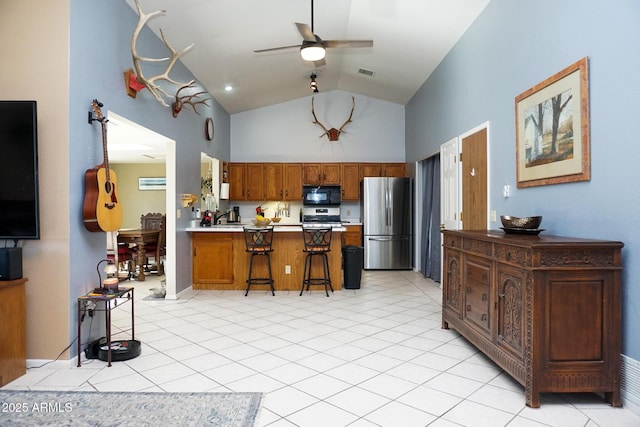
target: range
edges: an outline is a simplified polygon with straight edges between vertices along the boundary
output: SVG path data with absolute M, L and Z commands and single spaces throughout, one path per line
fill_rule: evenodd
M 304 227 L 334 227 L 341 226 L 340 214 L 341 194 L 341 186 L 303 186 L 303 203 L 302 222 Z
M 324 207 L 313 207 L 305 206 L 303 209 L 303 217 L 302 222 L 304 227 L 336 227 L 341 226 L 340 213 L 340 206 Z

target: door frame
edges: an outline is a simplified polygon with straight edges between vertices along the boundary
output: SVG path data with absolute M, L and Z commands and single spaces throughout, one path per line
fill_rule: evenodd
M 175 207 L 175 200 L 177 199 L 176 188 L 176 141 L 164 136 L 113 111 L 108 111 L 108 118 L 119 124 L 129 126 L 147 134 L 150 138 L 154 138 L 159 144 L 164 144 L 165 150 L 165 166 L 166 186 L 165 190 L 166 220 L 166 250 L 164 267 L 166 288 L 166 294 L 165 299 L 177 299 L 176 245 L 176 231 L 177 211 Z

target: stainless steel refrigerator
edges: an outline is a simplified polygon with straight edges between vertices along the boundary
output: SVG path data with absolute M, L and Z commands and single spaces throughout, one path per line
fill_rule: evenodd
M 364 269 L 380 269 L 399 270 L 412 268 L 412 187 L 410 178 L 367 177 L 362 180 L 361 206 L 361 213 L 363 217 Z

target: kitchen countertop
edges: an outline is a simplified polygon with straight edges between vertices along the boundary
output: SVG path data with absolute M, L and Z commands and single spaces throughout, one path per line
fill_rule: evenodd
M 243 226 L 255 226 L 252 224 L 241 224 L 227 223 L 225 224 L 221 224 L 204 227 L 198 225 L 185 228 L 187 232 L 243 232 Z M 302 223 L 284 223 L 286 224 L 273 223 L 274 232 L 302 232 Z M 332 231 L 341 232 L 346 231 L 346 229 L 343 225 L 342 227 L 334 227 Z M 352 223 L 348 224 L 352 226 Z

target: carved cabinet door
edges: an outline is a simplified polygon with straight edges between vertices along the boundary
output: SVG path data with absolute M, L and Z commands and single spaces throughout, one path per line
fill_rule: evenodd
M 525 335 L 526 333 L 525 327 L 527 314 L 525 283 L 527 271 L 498 263 L 497 266 L 497 286 L 496 290 L 497 312 L 497 321 L 496 344 L 505 350 L 520 358 L 524 358 L 524 343 L 527 342 Z
M 443 305 L 445 309 L 454 312 L 458 317 L 462 318 L 462 305 L 463 301 L 461 289 L 462 287 L 462 276 L 461 255 L 458 251 L 447 248 L 444 253 L 444 269 L 445 267 L 443 285 Z
M 491 339 L 491 319 L 492 315 L 491 304 L 491 294 L 490 290 L 492 277 L 492 262 L 485 259 L 468 255 L 464 255 L 464 281 L 463 285 L 464 297 L 464 320 L 476 328 L 487 337 Z

